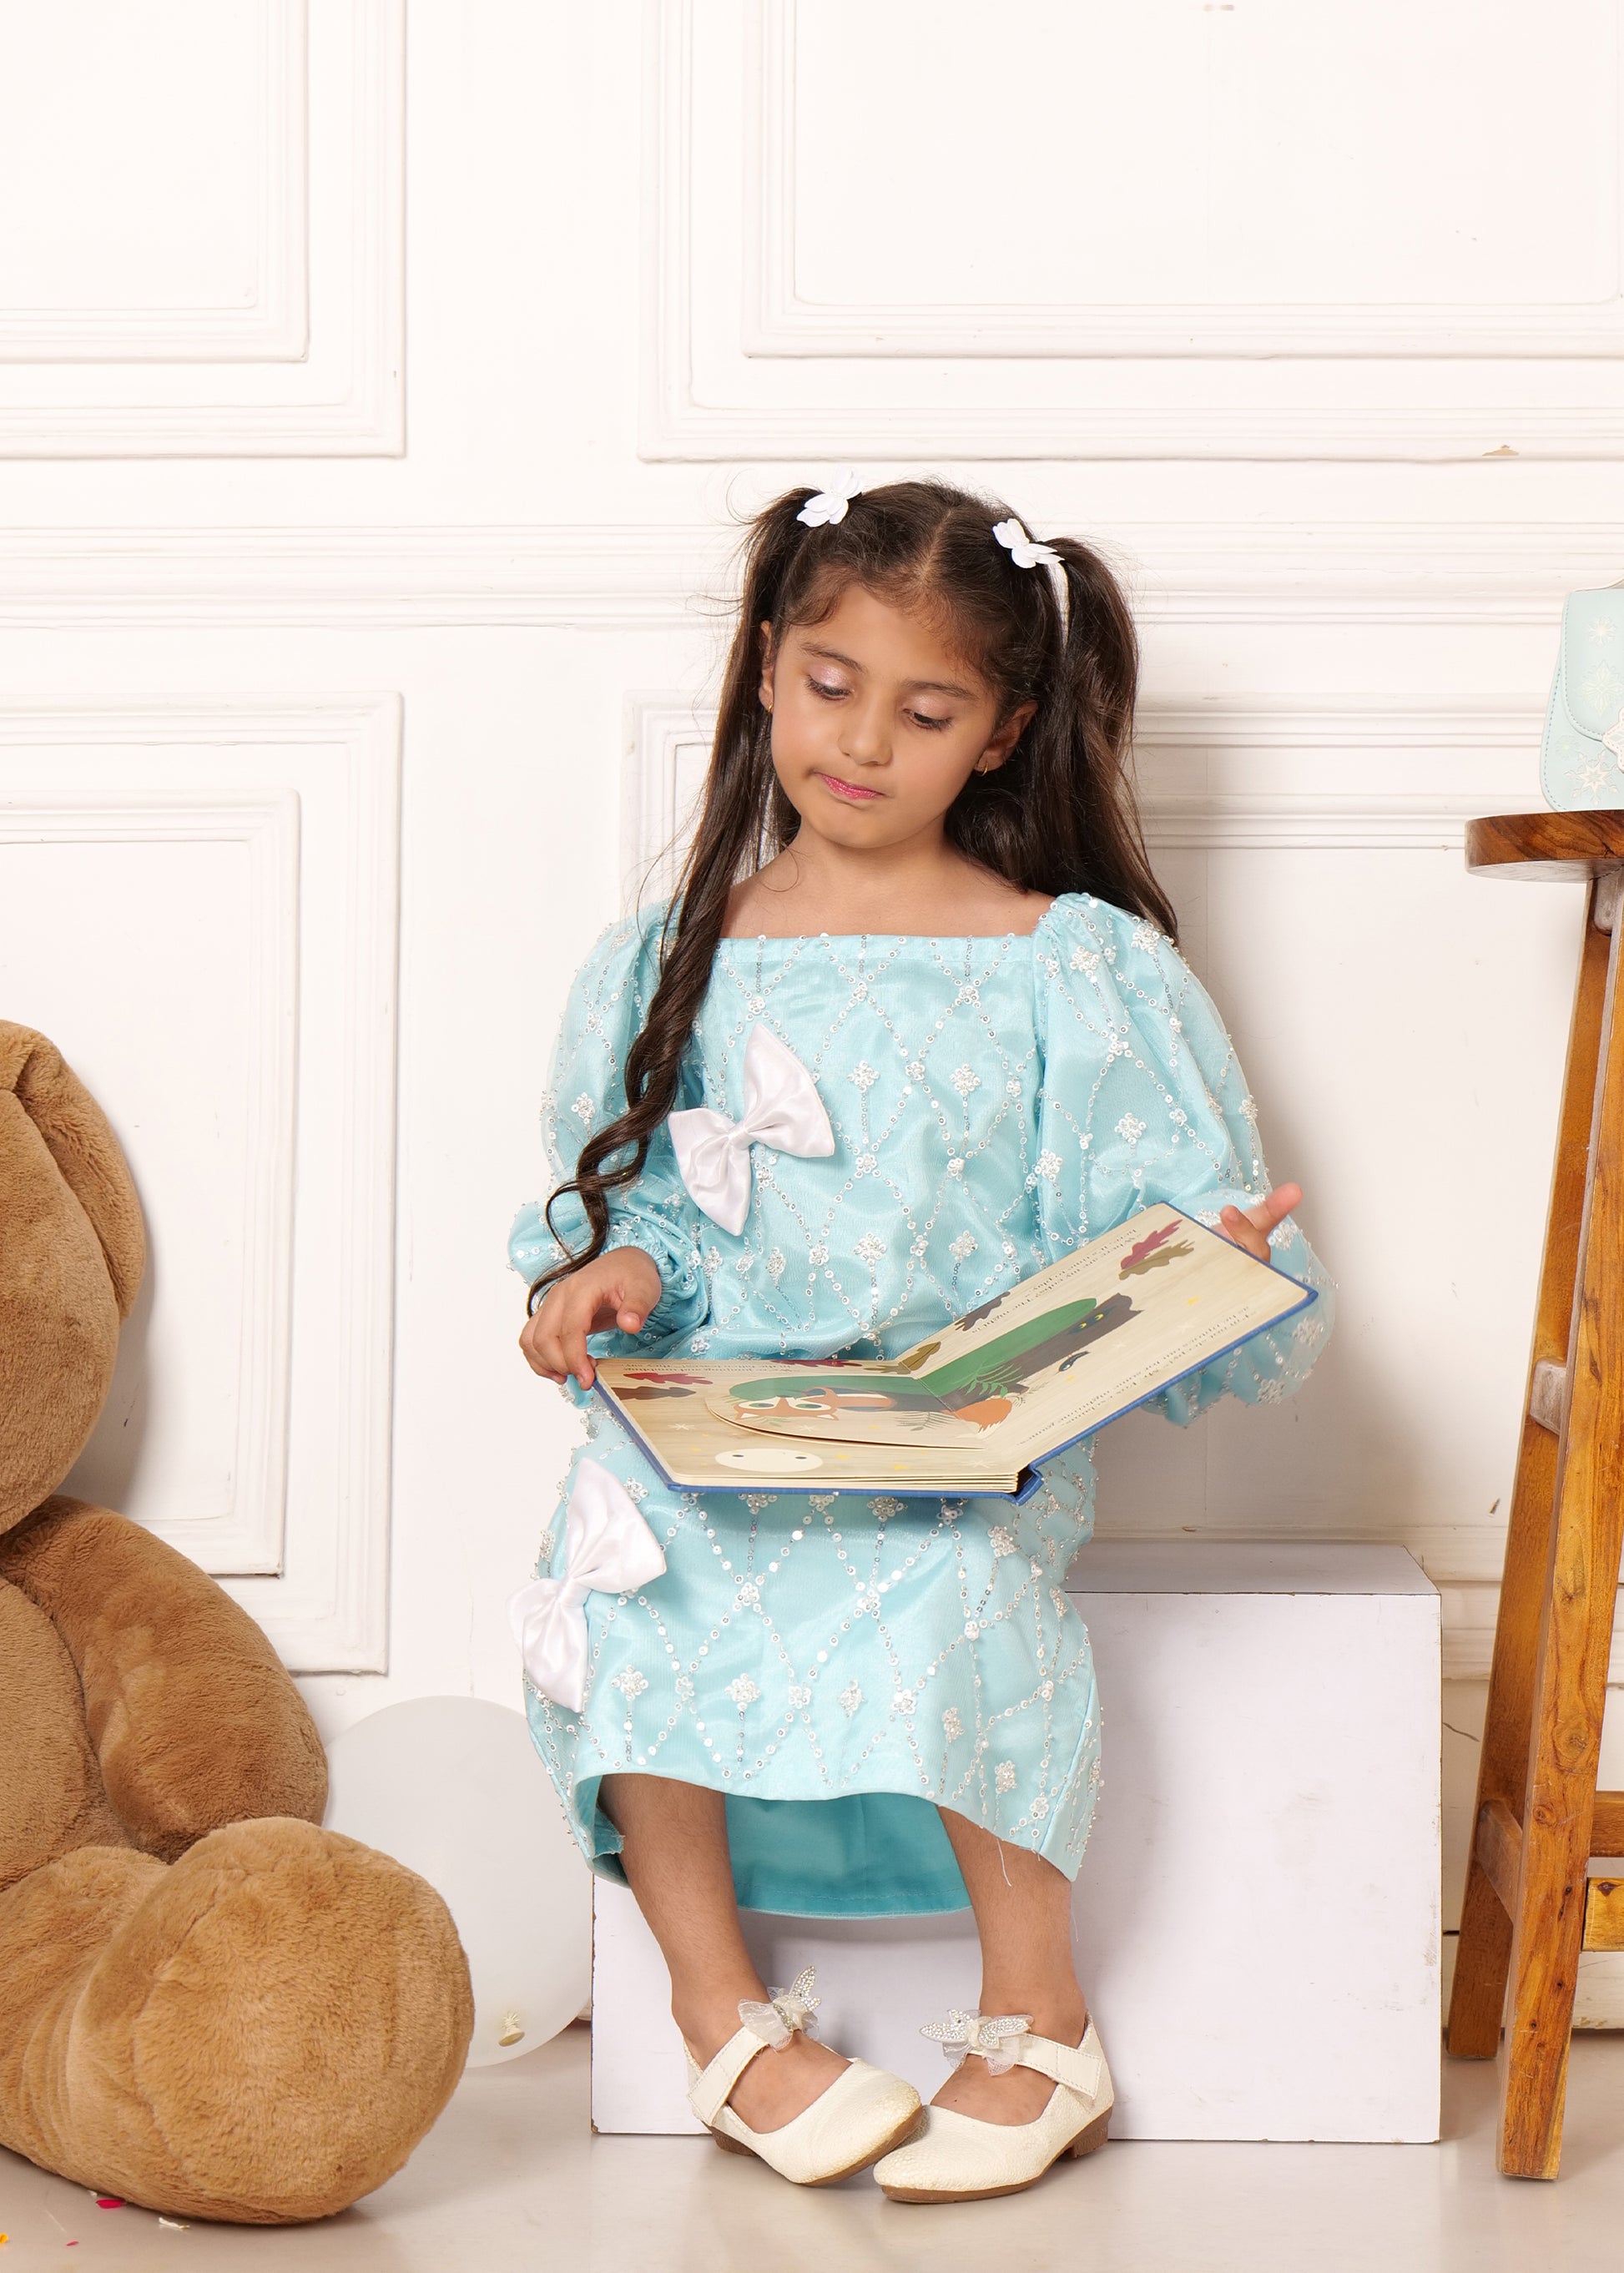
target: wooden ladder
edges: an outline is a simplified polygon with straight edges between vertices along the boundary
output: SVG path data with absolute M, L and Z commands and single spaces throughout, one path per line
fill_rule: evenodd
M 1560 2164 L 1567 2065 L 1580 1949 L 1624 1948 L 1624 1882 L 1587 1876 L 1591 1856 L 1624 1856 L 1624 1791 L 1598 1791 L 1596 1781 L 1624 1521 L 1624 1017 L 1614 1017 L 1620 992 L 1624 810 L 1501 815 L 1469 823 L 1465 855 L 1472 873 L 1538 880 L 1590 878 L 1518 1464 L 1510 1513 L 1447 2038 L 1452 2055 L 1491 2059 L 1507 2033 L 1498 2166 L 1507 2176 L 1554 2179 Z

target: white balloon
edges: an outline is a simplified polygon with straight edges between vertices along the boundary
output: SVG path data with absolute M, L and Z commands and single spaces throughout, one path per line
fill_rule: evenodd
M 450 1910 L 469 1962 L 476 2010 L 469 2066 L 487 2065 L 522 2055 L 553 2037 L 580 2013 L 590 1993 L 591 1877 L 565 1824 L 555 1792 L 535 1752 L 523 1714 L 510 1707 L 466 1697 L 433 1697 L 393 1704 L 342 1732 L 327 1747 L 330 1789 L 326 1826 L 395 1857 L 436 1887 Z

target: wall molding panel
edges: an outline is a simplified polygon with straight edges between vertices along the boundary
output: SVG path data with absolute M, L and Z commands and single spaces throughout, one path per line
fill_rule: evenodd
M 250 973 L 244 1021 L 252 1046 L 248 1114 L 252 1134 L 238 1234 L 244 1270 L 237 1366 L 232 1505 L 222 1516 L 165 1518 L 149 1527 L 215 1574 L 280 1574 L 284 1560 L 297 1017 L 298 798 L 290 789 L 213 794 L 204 788 L 52 801 L 15 791 L 0 788 L 0 876 L 7 845 L 242 844 L 246 852 Z M 49 738 L 38 714 L 0 709 L 0 767 L 14 746 L 38 746 Z M 105 748 L 129 722 L 69 711 L 52 719 Z
M 301 624 L 400 627 L 515 626 L 566 629 L 715 631 L 715 602 L 732 595 L 734 530 L 709 524 L 583 525 L 20 528 L 0 529 L 0 630 L 63 626 L 246 627 Z M 1624 573 L 1624 536 L 1614 523 L 1485 521 L 1469 532 L 1455 524 L 1359 522 L 1342 526 L 1330 543 L 1320 529 L 1192 521 L 1133 521 L 1101 524 L 1093 536 L 1124 576 L 1147 626 L 1247 625 L 1530 626 L 1550 631 L 1553 657 L 1561 599 L 1569 589 L 1610 583 Z
M 1599 302 L 1557 305 L 1365 303 L 1040 309 L 966 299 L 940 307 L 822 305 L 794 291 L 794 0 L 740 10 L 696 11 L 691 0 L 645 0 L 643 456 L 652 461 L 1222 460 L 1422 462 L 1501 456 L 1577 461 L 1624 458 L 1624 304 L 1618 278 Z M 921 361 L 937 365 L 912 389 L 874 376 L 882 361 L 891 380 Z M 1032 381 L 978 384 L 977 371 L 1022 367 Z M 736 263 L 742 290 L 731 299 L 718 281 Z
M 373 627 L 520 627 L 606 630 L 695 629 L 707 620 L 703 593 L 728 589 L 727 538 L 710 526 L 406 526 L 0 530 L 0 629 L 54 626 L 215 627 L 330 624 Z
M 64 699 L 0 704 L 0 875 L 11 845 L 242 840 L 250 847 L 255 1056 L 249 1105 L 248 1264 L 242 1291 L 239 1447 L 233 1505 L 205 1519 L 149 1521 L 210 1571 L 257 1619 L 294 1671 L 381 1670 L 386 1667 L 393 1386 L 395 1060 L 401 701 L 396 694 L 288 698 L 244 694 L 224 699 L 157 696 L 83 702 Z M 139 1147 L 185 1142 L 185 1130 L 141 1131 Z M 74 1035 L 52 1034 L 72 1061 Z
M 0 309 L 0 458 L 396 455 L 403 449 L 404 0 L 335 0 L 312 13 L 307 0 L 261 0 L 265 23 L 255 292 L 243 309 Z
M 308 236 L 309 206 L 308 0 L 257 0 L 261 23 L 262 72 L 257 122 L 254 289 L 242 305 L 33 308 L 0 304 L 0 364 L 250 362 L 297 361 L 307 352 L 310 341 Z
M 1624 350 L 1624 297 L 1568 304 L 1372 303 L 1312 307 L 1298 304 L 1118 305 L 960 301 L 946 306 L 811 303 L 795 291 L 797 144 L 796 46 L 802 0 L 771 0 L 746 16 L 744 135 L 747 169 L 744 354 L 771 357 L 1044 359 L 1374 356 L 1534 359 L 1615 356 Z
M 715 716 L 701 713 L 679 695 L 654 694 L 628 697 L 620 799 L 622 911 L 628 912 L 650 899 L 668 896 L 674 887 L 677 862 L 671 857 L 707 770 Z

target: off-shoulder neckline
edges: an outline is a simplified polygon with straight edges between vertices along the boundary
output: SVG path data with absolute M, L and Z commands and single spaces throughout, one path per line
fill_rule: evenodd
M 917 934 L 874 932 L 851 934 L 749 934 L 725 935 L 718 942 L 718 946 L 805 946 L 813 944 L 847 945 L 857 944 L 884 945 L 921 943 L 943 947 L 1012 943 L 1026 944 L 1037 935 L 1035 932 L 1030 934 Z
M 1009 943 L 1017 945 L 1030 943 L 1056 914 L 1064 896 L 1056 894 L 1031 932 L 979 934 L 929 934 L 872 932 L 859 934 L 724 934 L 718 946 L 802 946 L 822 943 L 844 946 L 861 944 L 887 945 L 919 942 L 944 948 Z

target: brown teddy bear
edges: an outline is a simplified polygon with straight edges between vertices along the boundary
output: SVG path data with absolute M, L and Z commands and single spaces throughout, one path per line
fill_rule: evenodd
M 160 2211 L 263 2224 L 316 2218 L 346 2206 L 395 2172 L 443 2107 L 462 2070 L 473 2021 L 468 1969 L 448 1911 L 429 1885 L 388 1857 L 320 1827 L 327 1779 L 320 1737 L 292 1682 L 253 1621 L 183 1556 L 119 1514 L 54 1494 L 97 1422 L 146 1257 L 139 1203 L 124 1158 L 102 1113 L 49 1041 L 0 1021 L 0 2142 L 51 2171 Z

